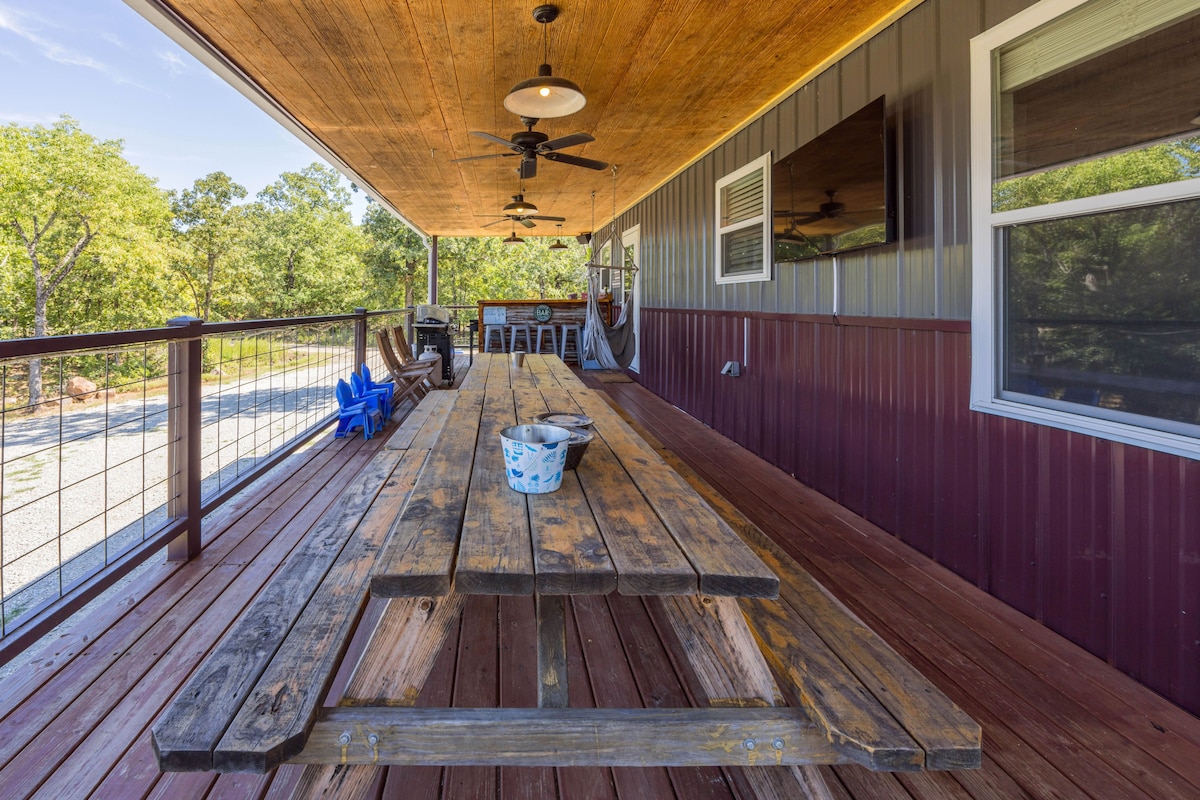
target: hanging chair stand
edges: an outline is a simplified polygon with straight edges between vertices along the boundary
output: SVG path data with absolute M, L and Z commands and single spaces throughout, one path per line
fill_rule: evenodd
M 633 329 L 628 318 L 630 304 L 629 300 L 635 293 L 639 269 L 632 261 L 627 265 L 623 256 L 620 265 L 597 264 L 594 260 L 595 254 L 591 253 L 586 264 L 588 289 L 586 318 L 583 334 L 583 368 L 624 369 L 630 365 L 636 352 L 636 343 Z M 620 315 L 615 324 L 609 325 L 604 319 L 599 307 L 600 283 L 602 271 L 620 275 L 620 286 L 624 288 L 624 273 L 633 274 L 629 295 L 623 298 Z M 610 238 L 612 244 L 610 260 L 616 260 L 617 242 L 616 183 L 617 167 L 615 163 L 611 168 L 613 179 L 613 209 Z M 595 198 L 593 191 L 593 226 L 594 230 Z

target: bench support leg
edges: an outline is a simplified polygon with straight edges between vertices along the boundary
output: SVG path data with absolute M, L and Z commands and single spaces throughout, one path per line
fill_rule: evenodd
M 728 597 L 696 597 L 680 596 L 662 598 L 659 607 L 680 639 L 705 693 L 709 705 L 720 706 L 783 705 L 781 692 L 736 600 Z M 763 768 L 747 768 L 743 774 L 760 798 L 781 799 L 802 796 L 811 800 L 828 800 L 832 797 L 818 766 L 794 766 L 785 771 Z
M 565 608 L 566 598 L 561 595 L 536 595 L 537 618 L 538 694 L 539 708 L 566 708 L 569 704 L 566 641 Z

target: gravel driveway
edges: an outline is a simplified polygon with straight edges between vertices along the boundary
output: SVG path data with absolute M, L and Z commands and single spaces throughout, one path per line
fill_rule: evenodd
M 168 495 L 167 394 L 92 400 L 83 406 L 66 400 L 60 413 L 25 416 L 5 413 L 2 424 L 2 472 L 0 510 L 1 589 L 7 621 L 59 594 L 61 589 L 96 570 L 155 530 L 166 520 Z M 332 385 L 346 371 L 338 358 L 314 366 L 205 385 L 202 391 L 202 477 L 205 495 L 230 482 L 272 450 L 336 409 Z

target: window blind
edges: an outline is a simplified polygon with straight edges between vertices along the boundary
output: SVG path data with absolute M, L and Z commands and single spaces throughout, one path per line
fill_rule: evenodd
M 1000 93 L 1014 91 L 1028 84 L 1127 42 L 1132 38 L 1147 34 L 1166 26 L 1183 17 L 1200 12 L 1200 0 L 1095 0 L 1043 26 L 1000 51 L 998 59 L 998 80 Z
M 722 226 L 735 224 L 762 215 L 763 211 L 763 170 L 757 169 L 723 187 L 722 194 Z

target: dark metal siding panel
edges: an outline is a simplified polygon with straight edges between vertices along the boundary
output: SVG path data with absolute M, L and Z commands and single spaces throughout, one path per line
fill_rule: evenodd
M 899 244 L 893 244 L 869 250 L 862 279 L 865 283 L 866 302 L 862 313 L 874 316 L 896 316 L 900 314 L 898 289 L 899 277 Z M 900 92 L 900 61 L 899 40 L 896 26 L 890 26 L 865 45 L 868 62 L 868 100 L 882 95 L 887 98 L 888 117 L 893 120 Z
M 970 189 L 969 170 L 962 166 L 970 164 L 970 70 L 968 40 L 981 30 L 982 11 L 975 2 L 940 3 L 938 29 L 940 34 L 937 100 L 939 133 L 935 154 L 939 161 L 941 190 L 939 194 L 942 268 L 939 277 L 941 298 L 937 316 L 941 318 L 969 319 L 971 309 L 971 288 L 969 195 Z
M 901 282 L 899 310 L 902 317 L 931 318 L 936 314 L 935 214 L 934 201 L 935 197 L 933 135 L 936 109 L 933 93 L 933 74 L 936 64 L 936 3 L 924 3 L 897 22 L 901 52 L 901 96 L 897 105 L 898 214 L 901 248 L 900 274 Z
M 1180 508 L 1179 522 L 1180 546 L 1176 575 L 1163 577 L 1181 587 L 1179 612 L 1180 630 L 1178 641 L 1184 645 L 1176 651 L 1171 670 L 1171 690 L 1165 693 L 1196 714 L 1200 707 L 1200 681 L 1196 674 L 1196 664 L 1200 662 L 1200 572 L 1200 490 L 1200 461 L 1184 461 L 1180 464 L 1175 492 Z
M 897 442 L 902 419 L 898 413 L 900 380 L 899 341 L 900 332 L 896 329 L 874 328 L 868 330 L 867 372 L 869 376 L 866 401 L 867 410 L 866 431 L 869 444 L 863 469 L 868 489 L 862 514 L 887 530 L 896 530 L 899 512 L 897 486 L 900 455 Z
M 838 498 L 838 452 L 841 418 L 841 406 L 838 388 L 839 381 L 838 340 L 837 331 L 828 326 L 816 326 L 814 340 L 814 351 L 816 382 L 813 399 L 814 419 L 814 448 L 812 468 L 812 485 L 824 494 Z
M 869 443 L 866 433 L 870 416 L 868 405 L 868 385 L 871 379 L 868 373 L 869 328 L 861 327 L 839 327 L 835 330 L 838 340 L 839 384 L 837 388 L 840 438 L 838 445 L 838 501 L 849 507 L 865 509 L 867 505 L 867 454 Z

